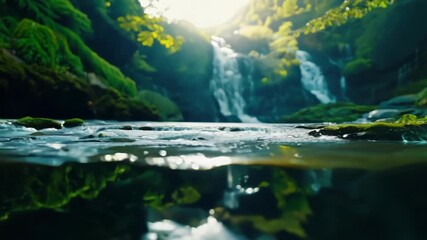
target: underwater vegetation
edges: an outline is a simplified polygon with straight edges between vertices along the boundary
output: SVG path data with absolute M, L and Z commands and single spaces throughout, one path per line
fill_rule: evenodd
M 110 166 L 106 165 L 98 166 L 88 166 L 84 167 L 71 165 L 65 165 L 56 168 L 43 166 L 33 165 L 16 164 L 8 165 L 2 164 L 0 169 L 2 180 L 1 178 L 2 193 L 0 217 L 3 221 L 7 219 L 10 213 L 28 211 L 39 209 L 54 209 L 59 210 L 66 205 L 73 199 L 79 197 L 85 199 L 92 199 L 98 196 L 101 191 L 106 187 L 108 182 L 114 181 L 127 170 L 127 167 L 121 166 Z M 13 176 L 20 176 L 18 179 Z

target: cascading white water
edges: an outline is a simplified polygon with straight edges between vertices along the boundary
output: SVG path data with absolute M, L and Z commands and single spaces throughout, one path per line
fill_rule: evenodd
M 337 59 L 329 59 L 330 63 L 336 66 L 340 69 L 341 73 L 340 82 L 340 87 L 342 95 L 343 98 L 346 99 L 347 87 L 347 81 L 345 77 L 342 72 L 344 67 L 346 64 L 347 63 L 353 59 L 353 56 L 351 48 L 349 44 L 345 44 L 343 49 L 341 51 L 341 57 Z
M 243 122 L 252 123 L 259 122 L 257 118 L 247 115 L 244 110 L 246 106 L 246 103 L 242 95 L 244 88 L 244 79 L 240 71 L 237 57 L 238 55 L 226 44 L 224 39 L 217 37 L 212 37 L 211 43 L 214 49 L 213 70 L 213 76 L 211 82 L 210 87 L 219 105 L 221 114 L 226 117 L 235 116 Z
M 301 79 L 302 84 L 305 89 L 310 92 L 322 103 L 332 103 L 336 101 L 336 99 L 330 92 L 326 81 L 320 69 L 317 65 L 310 61 L 310 54 L 304 51 L 298 50 L 296 53 L 296 58 L 300 61 Z

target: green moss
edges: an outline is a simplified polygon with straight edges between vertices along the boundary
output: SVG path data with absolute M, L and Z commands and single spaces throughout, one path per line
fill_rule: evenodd
M 17 125 L 23 126 L 31 128 L 34 128 L 38 130 L 48 128 L 52 128 L 61 129 L 62 127 L 61 123 L 52 119 L 44 118 L 37 118 L 29 117 L 25 117 L 20 119 L 19 119 L 14 123 Z
M 57 26 L 65 26 L 73 31 L 78 34 L 87 34 L 92 32 L 91 23 L 88 17 L 83 13 L 73 6 L 70 0 L 47 0 L 43 1 L 37 0 L 17 0 L 15 1 L 7 1 L 7 3 L 10 7 L 21 10 L 21 14 L 28 16 L 40 23 L 48 26 L 56 30 Z
M 101 77 L 107 85 L 112 87 L 125 94 L 131 96 L 136 96 L 137 92 L 135 82 L 131 79 L 124 76 L 120 69 L 112 65 L 102 58 L 88 47 L 84 42 L 78 35 L 66 28 L 61 28 L 60 31 L 66 36 L 69 43 L 70 47 L 74 52 L 78 52 L 80 57 L 86 68 L 86 72 L 94 72 Z
M 12 37 L 17 39 L 15 42 L 14 47 L 17 51 L 17 55 L 26 62 L 30 64 L 36 64 L 55 69 L 62 67 L 64 67 L 79 75 L 83 75 L 83 67 L 79 58 L 72 53 L 65 38 L 59 35 L 53 30 L 46 26 L 33 21 L 29 19 L 22 19 L 14 29 Z
M 200 193 L 193 187 L 191 186 L 183 186 L 172 193 L 171 196 L 175 204 L 182 205 L 187 204 L 191 204 L 195 203 L 199 201 L 201 197 Z
M 84 125 L 84 121 L 82 119 L 78 118 L 71 118 L 73 119 L 68 119 L 64 121 L 63 126 L 68 128 L 80 126 Z
M 161 121 L 182 121 L 183 117 L 177 105 L 169 99 L 165 97 L 158 93 L 151 91 L 145 90 L 138 93 L 138 99 L 144 102 L 154 106 L 158 111 L 160 116 Z
M 82 77 L 84 72 L 93 72 L 102 77 L 105 83 L 110 86 L 129 96 L 135 96 L 137 92 L 134 81 L 124 76 L 120 70 L 106 61 L 88 47 L 82 39 L 84 36 L 88 37 L 92 31 L 91 27 L 91 23 L 88 17 L 73 6 L 71 2 L 67 0 L 49 0 L 45 1 L 27 0 L 21 0 L 17 1 L 8 1 L 7 4 L 11 9 L 19 9 L 19 15 L 28 18 L 22 20 L 14 32 L 14 36 L 17 40 L 16 47 L 18 51 L 18 55 L 28 63 L 34 63 L 51 67 L 63 67 Z M 0 36 L 0 44 L 7 42 Z
M 345 139 L 379 140 L 386 140 L 399 141 L 403 140 L 412 141 L 425 140 L 427 137 L 427 117 L 421 118 L 417 118 L 415 115 L 407 114 L 395 122 L 380 122 L 361 124 L 342 124 L 324 127 L 320 129 L 308 133 L 313 136 L 336 136 Z
M 73 163 L 54 168 L 46 166 L 15 164 L 3 164 L 0 169 L 0 184 L 2 191 L 0 199 L 0 219 L 5 221 L 10 213 L 41 209 L 50 209 L 59 210 L 66 205 L 73 199 L 78 197 L 86 199 L 92 199 L 98 196 L 101 191 L 107 186 L 108 182 L 113 182 L 122 174 L 128 170 L 129 167 L 105 164 L 101 165 L 82 165 Z
M 299 111 L 288 116 L 283 117 L 282 120 L 283 122 L 292 123 L 305 123 L 328 122 L 345 122 L 354 121 L 361 117 L 365 113 L 366 113 L 375 109 L 375 106 L 367 106 L 357 105 L 350 103 L 336 103 L 334 104 L 321 104 L 303 109 Z
M 372 69 L 373 65 L 372 60 L 363 58 L 358 58 L 346 64 L 343 71 L 346 77 L 353 76 L 365 73 L 371 69 Z

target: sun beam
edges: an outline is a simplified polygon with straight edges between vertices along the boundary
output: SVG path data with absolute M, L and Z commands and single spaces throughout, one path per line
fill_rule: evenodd
M 214 27 L 225 23 L 232 18 L 234 14 L 235 14 L 248 3 L 248 0 L 159 0 L 155 5 L 156 11 L 160 11 L 163 16 L 170 20 L 184 20 L 189 22 L 200 28 Z M 149 0 L 140 0 L 143 6 L 147 6 Z M 150 14 L 150 10 L 148 9 L 148 14 Z

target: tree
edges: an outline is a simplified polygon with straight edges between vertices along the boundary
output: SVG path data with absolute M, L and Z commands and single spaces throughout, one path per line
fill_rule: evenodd
M 271 80 L 286 78 L 288 72 L 287 69 L 295 64 L 295 53 L 298 48 L 298 37 L 302 34 L 311 34 L 322 31 L 328 28 L 340 26 L 354 20 L 362 18 L 367 14 L 372 11 L 379 8 L 385 8 L 393 4 L 396 0 L 344 0 L 337 3 L 338 0 L 322 0 L 322 9 L 328 9 L 324 12 L 320 12 L 318 8 L 311 8 L 316 5 L 319 0 L 251 0 L 247 12 L 243 18 L 243 22 L 240 26 L 240 31 L 242 35 L 251 39 L 255 37 L 269 39 L 269 46 L 270 52 L 267 54 L 260 54 L 252 51 L 251 55 L 261 62 L 260 66 L 268 66 L 267 68 L 274 69 L 272 75 L 271 71 L 260 71 L 266 74 L 262 82 L 268 82 Z M 307 23 L 301 27 L 294 28 L 292 21 L 297 17 L 300 19 L 307 19 Z M 252 30 L 251 35 L 248 34 L 248 29 Z M 306 13 L 311 13 L 304 16 L 301 15 Z M 266 34 L 263 37 L 262 33 Z M 259 31 L 254 32 L 255 29 Z M 313 16 L 312 18 L 306 17 Z

